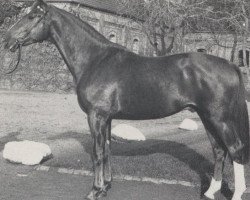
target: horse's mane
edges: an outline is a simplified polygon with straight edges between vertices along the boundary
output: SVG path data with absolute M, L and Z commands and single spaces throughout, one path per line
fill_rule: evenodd
M 66 11 L 62 9 L 60 9 L 54 6 L 50 6 L 52 7 L 58 12 L 67 18 L 71 19 L 72 21 L 84 31 L 87 36 L 93 40 L 94 40 L 102 45 L 105 45 L 118 48 L 124 49 L 126 48 L 118 44 L 114 43 L 110 41 L 106 38 L 93 27 L 86 22 L 81 19 L 77 17 L 73 14 Z

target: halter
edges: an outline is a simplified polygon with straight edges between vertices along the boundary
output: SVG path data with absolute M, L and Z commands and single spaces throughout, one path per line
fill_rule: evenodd
M 20 62 L 21 58 L 21 54 L 22 46 L 25 41 L 25 38 L 31 33 L 32 29 L 38 25 L 41 21 L 43 19 L 44 19 L 48 12 L 48 9 L 45 13 L 42 9 L 43 8 L 38 7 L 38 9 L 44 13 L 40 18 L 34 25 L 29 28 L 29 31 L 26 32 L 25 37 L 22 41 L 18 41 L 20 40 L 16 39 L 17 48 L 19 49 L 18 54 L 18 59 L 16 64 L 14 68 L 8 72 L 4 74 L 8 75 L 14 72 L 17 68 Z

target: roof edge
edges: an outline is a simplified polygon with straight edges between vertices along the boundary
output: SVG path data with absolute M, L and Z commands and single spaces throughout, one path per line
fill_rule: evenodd
M 79 4 L 85 7 L 97 10 L 99 11 L 108 13 L 113 14 L 120 16 L 122 15 L 114 11 L 107 9 L 94 6 L 90 5 L 79 0 L 47 0 L 47 1 L 45 0 L 46 3 L 68 3 Z M 34 2 L 34 0 L 15 0 L 13 1 L 23 3 L 28 2 Z

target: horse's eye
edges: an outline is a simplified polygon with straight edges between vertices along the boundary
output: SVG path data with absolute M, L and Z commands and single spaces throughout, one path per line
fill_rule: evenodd
M 32 14 L 30 14 L 29 16 L 28 14 L 28 19 L 34 19 L 36 15 Z

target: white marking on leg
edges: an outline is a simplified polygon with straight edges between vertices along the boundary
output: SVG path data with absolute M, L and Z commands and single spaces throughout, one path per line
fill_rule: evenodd
M 239 164 L 235 162 L 233 162 L 234 169 L 235 183 L 235 190 L 232 200 L 241 200 L 241 197 L 246 189 L 246 183 L 244 173 L 244 166 L 241 164 Z
M 212 178 L 209 189 L 207 191 L 205 194 L 205 196 L 211 199 L 212 199 L 216 198 L 214 196 L 215 193 L 221 189 L 222 181 L 220 180 L 221 181 L 217 181 L 213 178 Z

